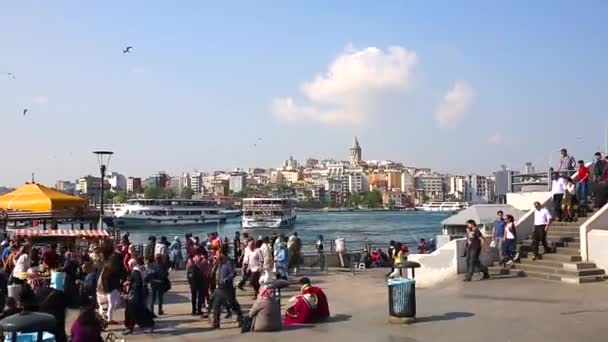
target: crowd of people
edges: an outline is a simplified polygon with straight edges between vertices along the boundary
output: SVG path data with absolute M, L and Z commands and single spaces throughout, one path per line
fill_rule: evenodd
M 154 332 L 155 318 L 165 314 L 163 307 L 165 294 L 171 289 L 170 272 L 184 268 L 191 291 L 192 314 L 211 319 L 213 328 L 220 328 L 220 313 L 225 310 L 227 319 L 236 313 L 238 323 L 247 331 L 278 331 L 285 325 L 320 322 L 330 316 L 327 298 L 321 289 L 313 286 L 308 278 L 301 278 L 302 292 L 293 299 L 283 317 L 274 281 L 286 281 L 289 275 L 296 275 L 301 262 L 302 243 L 295 232 L 291 237 L 280 236 L 253 238 L 237 232 L 231 244 L 227 238 L 221 239 L 213 232 L 203 241 L 189 234 L 185 236 L 184 246 L 177 236 L 171 244 L 164 236 L 159 239 L 151 235 L 141 250 L 130 242 L 128 233 L 117 243 L 107 239 L 102 245 L 91 244 L 89 248 L 77 251 L 53 243 L 43 248 L 29 246 L 27 241 L 3 241 L 2 246 L 2 270 L 0 280 L 0 319 L 21 312 L 36 311 L 49 313 L 57 318 L 57 326 L 52 332 L 58 341 L 68 341 L 64 325 L 67 307 L 81 308 L 81 313 L 70 329 L 71 341 L 102 341 L 101 332 L 107 325 L 117 325 L 116 311 L 120 304 L 124 306 L 124 336 L 133 333 L 136 326 L 147 332 Z M 247 314 L 242 313 L 236 294 L 236 288 L 243 290 L 247 282 L 252 286 L 255 304 Z M 55 273 L 65 274 L 65 281 L 56 286 L 46 275 Z M 242 280 L 235 286 L 238 268 L 242 270 Z
M 573 222 L 577 220 L 579 216 L 584 215 L 591 210 L 593 206 L 600 208 L 608 201 L 607 194 L 606 184 L 608 184 L 608 156 L 604 157 L 600 152 L 595 153 L 594 157 L 594 161 L 590 169 L 582 159 L 575 163 L 574 157 L 570 156 L 565 148 L 561 150 L 562 156 L 556 171 L 553 174 L 551 189 L 553 200 L 553 209 L 556 220 L 560 221 Z M 595 205 L 590 205 L 589 201 L 589 197 L 593 192 Z M 576 180 L 571 176 L 577 171 Z

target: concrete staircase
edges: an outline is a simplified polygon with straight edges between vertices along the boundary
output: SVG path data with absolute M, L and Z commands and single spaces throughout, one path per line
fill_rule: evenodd
M 583 262 L 580 253 L 580 243 L 579 228 L 586 218 L 582 218 L 577 222 L 554 222 L 550 227 L 547 236 L 548 244 L 556 250 L 552 253 L 545 253 L 540 260 L 533 261 L 532 244 L 532 239 L 524 240 L 519 247 L 520 257 L 520 263 L 515 263 L 512 268 L 505 268 L 497 266 L 490 267 L 490 274 L 504 276 L 508 275 L 515 276 L 523 276 L 548 280 L 560 281 L 575 284 L 592 282 L 604 280 L 606 276 L 605 270 L 599 268 L 592 262 Z M 542 244 L 540 248 L 542 252 Z

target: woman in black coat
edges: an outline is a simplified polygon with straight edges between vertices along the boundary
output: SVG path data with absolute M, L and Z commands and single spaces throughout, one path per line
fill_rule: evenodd
M 127 330 L 122 334 L 127 335 L 132 333 L 136 324 L 142 328 L 148 328 L 152 330 L 154 326 L 153 314 L 146 306 L 146 297 L 144 285 L 144 280 L 140 268 L 140 264 L 134 260 L 129 261 L 129 267 L 132 271 L 128 277 L 129 288 L 126 301 L 125 320 L 125 326 Z

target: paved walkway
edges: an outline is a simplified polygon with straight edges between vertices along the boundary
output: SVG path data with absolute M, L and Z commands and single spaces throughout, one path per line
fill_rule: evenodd
M 417 290 L 418 323 L 411 325 L 394 325 L 387 323 L 387 292 L 384 278 L 385 270 L 370 270 L 355 274 L 334 272 L 323 275 L 312 275 L 311 280 L 327 292 L 333 318 L 327 323 L 295 328 L 275 333 L 257 333 L 241 334 L 234 321 L 222 322 L 222 330 L 211 330 L 209 321 L 190 316 L 189 291 L 181 273 L 174 274 L 173 288 L 167 299 L 165 310 L 167 314 L 157 321 L 157 331 L 153 334 L 138 333 L 127 337 L 126 341 L 175 341 L 176 337 L 183 341 L 300 341 L 326 341 L 332 338 L 354 341 L 399 341 L 403 342 L 426 341 L 493 341 L 541 341 L 564 342 L 569 341 L 603 342 L 607 340 L 608 304 L 608 286 L 604 283 L 575 286 L 524 278 L 496 279 L 466 283 L 454 279 L 431 289 Z M 251 293 L 239 291 L 239 299 L 245 311 L 251 306 Z M 282 304 L 286 306 L 288 298 L 298 292 L 296 286 L 284 292 Z M 122 331 L 123 327 L 113 327 L 116 332 Z M 119 312 L 117 317 L 121 318 L 123 313 Z

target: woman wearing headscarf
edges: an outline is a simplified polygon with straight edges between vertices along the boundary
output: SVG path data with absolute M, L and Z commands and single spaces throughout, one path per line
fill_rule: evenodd
M 170 247 L 170 256 L 173 270 L 174 269 L 178 271 L 183 259 L 182 252 L 182 246 L 181 242 L 177 236 L 176 236 Z
M 282 329 L 281 314 L 280 304 L 275 296 L 272 288 L 268 287 L 264 287 L 250 310 L 248 316 L 252 320 L 251 331 L 258 332 L 278 331 Z
M 286 311 L 285 316 L 284 325 L 287 326 L 298 324 L 304 324 L 313 323 L 315 319 L 314 314 L 317 304 L 311 294 L 302 294 L 289 299 L 292 304 Z
M 95 312 L 94 307 L 90 306 L 86 306 L 81 312 L 78 318 L 74 322 L 71 327 L 70 334 L 71 332 L 71 342 L 103 342 L 102 333 L 102 323 Z
M 140 263 L 132 259 L 128 265 L 131 272 L 128 277 L 128 289 L 125 314 L 125 325 L 126 329 L 123 334 L 126 335 L 133 333 L 136 324 L 141 328 L 148 328 L 152 330 L 154 326 L 154 322 L 151 313 L 146 306 L 146 298 L 144 290 L 144 281 L 140 267 Z
M 287 280 L 288 272 L 289 270 L 288 265 L 289 259 L 288 254 L 287 247 L 285 242 L 280 242 L 277 246 L 275 261 L 276 263 L 276 275 L 277 279 L 283 279 Z

